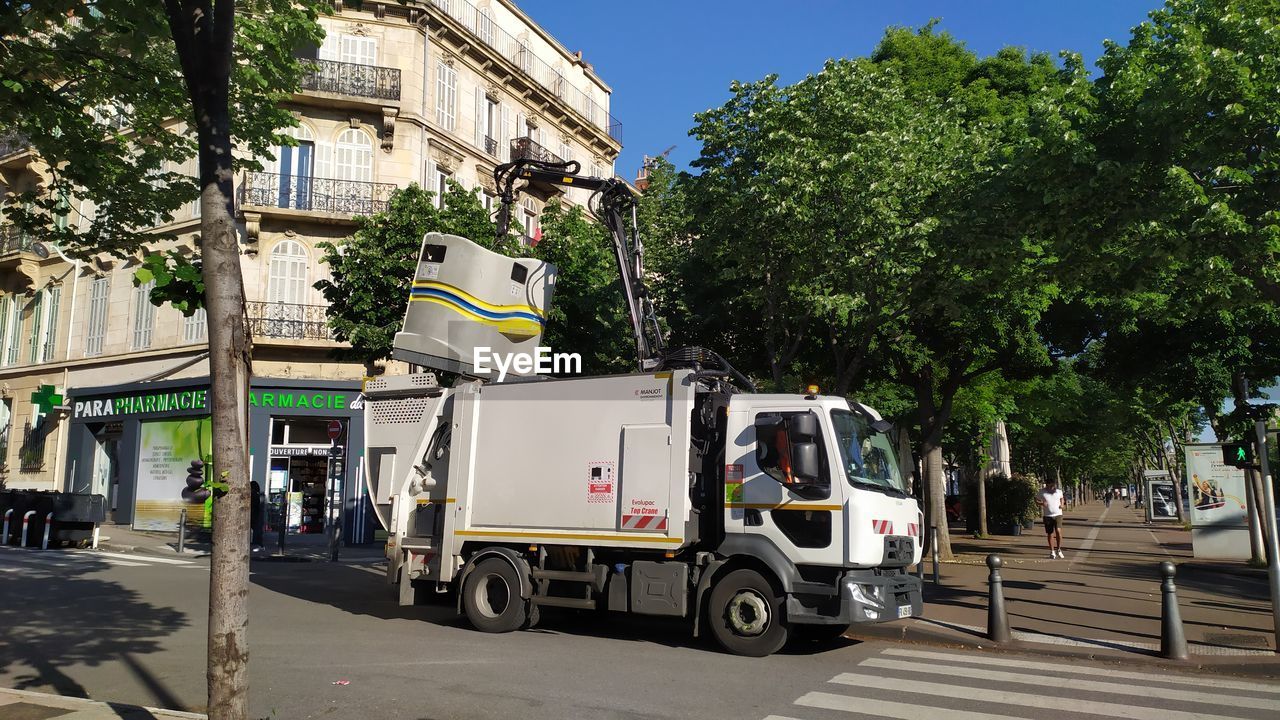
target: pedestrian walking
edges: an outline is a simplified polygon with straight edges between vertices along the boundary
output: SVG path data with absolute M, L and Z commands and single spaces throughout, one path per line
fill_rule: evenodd
M 1104 494 L 1104 504 L 1106 508 L 1110 507 L 1112 496 L 1112 489 L 1108 489 Z
M 1061 548 L 1062 543 L 1061 524 L 1063 513 L 1063 492 L 1058 487 L 1056 480 L 1050 479 L 1036 497 L 1036 501 L 1043 509 L 1043 521 L 1047 537 L 1050 559 L 1056 558 L 1061 559 L 1065 557 Z
M 251 481 L 251 551 L 259 551 L 264 548 L 263 507 L 263 501 L 261 487 L 257 481 Z

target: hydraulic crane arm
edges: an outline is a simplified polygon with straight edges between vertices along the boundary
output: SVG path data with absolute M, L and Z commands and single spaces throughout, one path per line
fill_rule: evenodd
M 590 203 L 591 212 L 609 229 L 634 336 L 639 369 L 644 373 L 662 368 L 665 346 L 652 301 L 644 282 L 643 271 L 643 246 L 639 235 L 636 215 L 637 198 L 625 182 L 615 178 L 599 178 L 578 175 L 580 164 L 575 161 L 558 163 L 522 158 L 495 167 L 494 176 L 501 204 L 497 219 L 497 234 L 500 241 L 507 234 L 516 193 L 515 184 L 521 180 L 588 189 L 593 193 Z M 627 228 L 628 214 L 630 218 L 630 233 Z

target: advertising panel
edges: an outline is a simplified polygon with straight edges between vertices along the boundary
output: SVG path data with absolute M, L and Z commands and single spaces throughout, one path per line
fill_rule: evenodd
M 209 417 L 199 418 L 142 422 L 140 428 L 139 453 L 137 469 L 137 486 L 133 527 L 140 530 L 177 532 L 180 511 L 185 508 L 192 523 L 203 524 L 205 505 L 194 505 L 183 502 L 180 495 L 192 461 L 201 460 L 208 465 L 211 460 L 211 427 Z
M 1188 445 L 1185 450 L 1187 471 L 1190 481 L 1192 524 L 1198 527 L 1246 527 L 1248 522 L 1245 489 L 1245 470 L 1223 464 L 1221 446 L 1216 444 L 1206 445 Z
M 1152 519 L 1159 521 L 1177 521 L 1177 512 L 1173 481 L 1166 479 L 1155 479 L 1147 478 L 1147 496 L 1149 500 L 1149 512 Z

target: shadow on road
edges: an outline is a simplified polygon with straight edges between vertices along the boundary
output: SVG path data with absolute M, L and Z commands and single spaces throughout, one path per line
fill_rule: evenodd
M 9 550 L 0 555 L 0 566 L 11 568 L 0 585 L 0 672 L 14 673 L 16 689 L 52 688 L 58 695 L 87 697 L 87 692 L 68 672 L 74 666 L 122 665 L 150 692 L 155 705 L 178 709 L 184 705 L 138 657 L 159 651 L 159 640 L 190 623 L 186 614 L 171 607 L 159 607 L 142 600 L 138 593 L 117 583 L 89 575 L 111 567 L 89 556 L 79 556 L 75 561 L 40 558 L 40 563 L 11 562 L 25 551 Z

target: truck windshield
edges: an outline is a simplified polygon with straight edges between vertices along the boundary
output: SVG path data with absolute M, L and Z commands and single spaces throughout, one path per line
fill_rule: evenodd
M 832 410 L 831 415 L 845 473 L 850 483 L 854 485 L 881 487 L 906 495 L 906 489 L 892 444 L 888 436 L 873 430 L 867 420 L 847 410 Z

